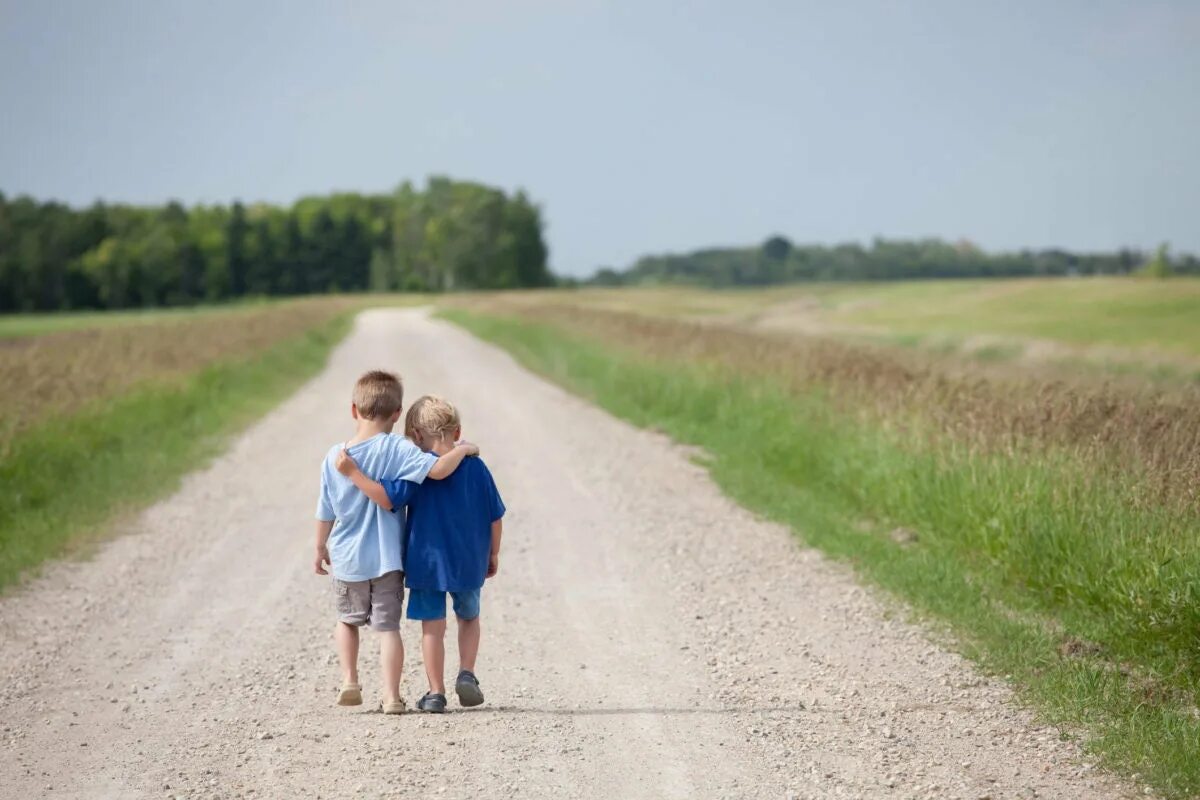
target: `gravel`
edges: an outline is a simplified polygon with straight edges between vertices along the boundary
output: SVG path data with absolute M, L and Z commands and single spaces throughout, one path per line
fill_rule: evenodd
M 1008 689 L 939 647 L 895 605 L 858 585 L 852 575 L 724 498 L 687 451 L 652 433 L 635 430 L 519 368 L 507 355 L 415 310 L 365 312 L 324 373 L 244 434 L 223 456 L 189 476 L 174 496 L 121 524 L 123 534 L 83 562 L 60 562 L 0 601 L 0 795 L 15 797 L 269 798 L 274 797 L 638 797 L 1107 798 L 1140 795 L 1140 788 L 1093 768 L 1076 746 L 1014 704 Z M 467 437 L 480 442 L 510 509 L 500 573 L 484 591 L 484 635 L 478 671 L 488 703 L 440 716 L 384 716 L 371 708 L 378 689 L 377 644 L 366 636 L 361 673 L 367 705 L 337 708 L 332 605 L 326 580 L 311 574 L 310 555 L 317 465 L 328 445 L 349 436 L 348 395 L 356 374 L 377 365 L 402 371 L 410 399 L 436 390 L 461 406 Z M 405 622 L 409 704 L 424 692 L 417 625 Z M 450 635 L 447 671 L 457 663 Z

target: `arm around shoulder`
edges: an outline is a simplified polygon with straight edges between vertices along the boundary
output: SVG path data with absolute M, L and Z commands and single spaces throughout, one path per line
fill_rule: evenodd
M 439 457 L 428 473 L 428 477 L 437 480 L 443 479 L 454 473 L 465 457 L 478 455 L 480 449 L 475 445 L 468 442 L 460 442 L 449 452 Z

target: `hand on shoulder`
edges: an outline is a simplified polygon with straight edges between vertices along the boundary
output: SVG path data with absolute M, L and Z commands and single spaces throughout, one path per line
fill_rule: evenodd
M 335 460 L 335 467 L 341 475 L 349 476 L 355 473 L 359 469 L 357 464 L 350 455 L 347 449 L 343 447 L 338 454 Z

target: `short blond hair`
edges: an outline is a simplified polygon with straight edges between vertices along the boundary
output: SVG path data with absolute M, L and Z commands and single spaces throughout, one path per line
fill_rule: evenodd
M 352 399 L 360 417 L 370 420 L 384 419 L 397 414 L 403 408 L 403 389 L 400 377 L 396 374 L 380 370 L 372 370 L 362 375 L 355 384 Z
M 424 437 L 439 439 L 448 433 L 452 433 L 462 426 L 458 410 L 448 401 L 441 397 L 433 395 L 426 395 L 419 398 L 410 406 L 405 419 L 405 434 L 411 438 L 418 432 Z

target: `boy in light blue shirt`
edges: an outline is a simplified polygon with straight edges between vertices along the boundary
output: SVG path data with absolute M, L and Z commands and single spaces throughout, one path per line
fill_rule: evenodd
M 498 572 L 504 506 L 491 474 L 481 459 L 472 458 L 445 480 L 422 485 L 389 475 L 376 482 L 359 471 L 351 452 L 337 460 L 337 469 L 383 509 L 407 507 L 405 566 L 405 582 L 409 589 L 408 618 L 422 621 L 422 650 L 430 690 L 416 704 L 421 711 L 443 713 L 446 707 L 444 672 L 447 593 L 452 600 L 457 622 L 460 664 L 455 687 L 461 706 L 477 706 L 485 700 L 474 671 L 480 640 L 480 602 L 483 583 Z M 450 453 L 462 430 L 457 410 L 441 397 L 425 396 L 413 403 L 406 418 L 406 433 L 421 448 L 437 455 Z
M 339 619 L 335 634 L 343 678 L 338 705 L 361 705 L 362 691 L 358 676 L 359 627 L 368 623 L 381 637 L 382 710 L 386 713 L 401 713 L 406 709 L 399 691 L 404 655 L 399 629 L 403 596 L 403 547 L 400 521 L 370 501 L 336 470 L 335 462 L 344 449 L 372 476 L 397 476 L 418 485 L 427 477 L 441 479 L 453 473 L 465 457 L 478 452 L 469 442 L 456 445 L 440 456 L 421 451 L 412 441 L 391 433 L 402 411 L 403 391 L 398 375 L 374 370 L 363 375 L 354 386 L 351 414 L 357 423 L 354 436 L 348 443 L 332 446 L 323 461 L 317 513 L 317 532 L 314 571 L 323 576 L 331 570 Z

